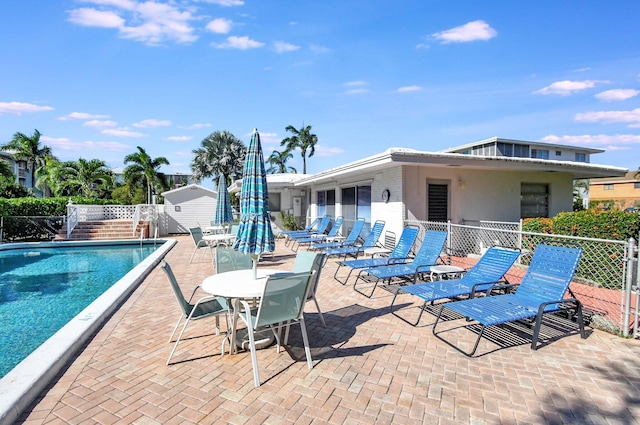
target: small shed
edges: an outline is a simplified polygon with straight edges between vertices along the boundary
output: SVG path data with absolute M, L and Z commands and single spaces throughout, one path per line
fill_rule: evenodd
M 173 234 L 188 233 L 189 227 L 197 227 L 198 225 L 207 226 L 214 218 L 217 202 L 217 192 L 206 188 L 196 184 L 192 184 L 162 193 L 165 203 L 164 214 L 165 228 L 168 234 Z

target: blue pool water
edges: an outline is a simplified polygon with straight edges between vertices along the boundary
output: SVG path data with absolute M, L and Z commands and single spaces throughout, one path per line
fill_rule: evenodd
M 153 252 L 158 247 L 154 244 L 132 244 L 83 247 L 62 247 L 6 250 L 0 252 L 0 348 L 0 379 L 33 351 L 121 278 Z

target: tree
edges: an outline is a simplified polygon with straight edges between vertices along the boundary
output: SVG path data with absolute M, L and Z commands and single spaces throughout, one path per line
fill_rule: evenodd
M 78 193 L 87 197 L 99 197 L 101 187 L 111 180 L 111 173 L 102 160 L 97 159 L 87 160 L 79 157 L 78 161 L 72 161 L 65 169 L 67 187 L 74 193 Z
M 579 211 L 584 210 L 584 195 L 588 194 L 589 188 L 589 181 L 585 179 L 574 179 L 573 182 L 573 211 Z
M 14 154 L 15 159 L 25 161 L 31 172 L 31 182 L 35 187 L 36 177 L 36 169 L 45 165 L 45 160 L 47 156 L 52 156 L 51 149 L 40 144 L 40 139 L 41 133 L 36 129 L 31 137 L 19 132 L 15 133 L 12 140 L 7 144 L 0 146 L 0 149 L 10 151 Z
M 267 163 L 271 165 L 267 170 L 268 173 L 285 173 L 290 172 L 297 173 L 297 170 L 293 167 L 286 165 L 286 162 L 294 156 L 290 152 L 286 151 L 281 152 L 274 150 L 271 154 L 267 160 Z
M 52 195 L 58 197 L 64 195 L 66 177 L 65 174 L 65 169 L 70 163 L 62 163 L 54 157 L 49 155 L 45 159 L 45 163 L 37 169 L 35 174 L 37 179 L 35 185 L 46 196 Z
M 191 165 L 194 179 L 199 181 L 205 178 L 212 177 L 217 180 L 221 174 L 224 176 L 226 181 L 230 184 L 230 179 L 235 179 L 241 177 L 247 146 L 230 132 L 226 131 L 216 131 L 205 138 L 201 143 L 201 147 L 192 151 L 194 155 Z
M 147 203 L 151 203 L 153 195 L 159 187 L 161 190 L 168 189 L 165 175 L 159 169 L 161 165 L 169 165 L 169 161 L 165 157 L 151 158 L 142 147 L 138 146 L 138 152 L 126 156 L 124 160 L 124 164 L 133 163 L 124 169 L 123 176 L 131 189 L 138 185 L 146 188 L 147 196 Z
M 290 137 L 286 138 L 281 141 L 281 146 L 286 146 L 285 152 L 289 153 L 298 148 L 300 149 L 303 162 L 303 173 L 306 174 L 307 170 L 306 165 L 307 151 L 309 151 L 308 157 L 312 157 L 315 152 L 315 146 L 318 141 L 317 135 L 311 133 L 311 126 L 304 126 L 299 129 L 297 129 L 291 125 L 288 125 L 285 130 L 294 134 Z
M 13 179 L 14 182 L 15 180 L 15 175 L 12 170 L 10 165 L 9 162 L 1 158 L 0 159 L 0 177 L 2 178 L 9 179 Z

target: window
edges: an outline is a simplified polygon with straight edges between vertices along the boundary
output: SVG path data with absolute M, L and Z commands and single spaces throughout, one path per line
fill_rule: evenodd
M 531 149 L 531 156 L 532 158 L 543 159 L 549 159 L 549 150 L 539 149 Z
M 562 154 L 562 152 L 558 150 L 556 150 L 555 153 L 556 156 L 561 156 Z
M 614 190 L 614 184 L 604 184 L 603 186 L 603 190 Z
M 446 222 L 449 218 L 448 192 L 449 192 L 448 184 L 444 183 L 433 183 L 427 182 L 427 221 Z
M 269 200 L 269 208 L 271 212 L 277 212 L 281 211 L 281 194 L 279 193 L 275 193 L 271 192 L 268 196 Z
M 640 189 L 640 182 L 634 182 L 634 189 Z
M 335 190 L 328 190 L 324 191 L 317 191 L 317 212 L 318 216 L 329 215 L 333 217 L 335 214 Z
M 521 183 L 521 218 L 548 217 L 549 211 L 548 201 L 549 195 L 549 185 L 542 183 Z
M 586 154 L 584 153 L 575 153 L 575 161 L 578 162 L 587 162 L 586 159 Z
M 357 186 L 355 187 L 347 187 L 342 189 L 342 214 L 345 221 L 354 221 L 358 218 L 364 218 L 368 224 L 371 220 L 371 186 Z
M 497 148 L 498 154 L 500 154 L 503 156 L 509 157 L 513 157 L 513 144 L 509 143 L 498 142 L 497 144 Z
M 515 157 L 528 158 L 529 156 L 529 145 L 524 145 L 516 144 L 514 145 L 514 149 L 513 156 Z

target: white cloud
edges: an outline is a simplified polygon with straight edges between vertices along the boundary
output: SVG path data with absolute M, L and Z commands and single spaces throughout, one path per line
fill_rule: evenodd
M 590 122 L 613 123 L 627 123 L 632 128 L 640 128 L 640 108 L 628 111 L 600 111 L 581 113 L 575 115 L 574 120 L 581 122 Z
M 231 6 L 240 6 L 244 5 L 244 1 L 242 0 L 195 0 L 197 1 L 215 4 L 222 6 L 228 7 Z
M 92 114 L 80 112 L 73 112 L 65 116 L 60 117 L 57 119 L 61 121 L 74 120 L 98 120 L 108 118 L 110 117 L 108 115 L 96 114 Z
M 356 80 L 358 81 L 352 81 L 344 83 L 343 86 L 348 87 L 357 87 L 366 85 L 368 84 L 364 81 Z
M 278 53 L 282 53 L 294 51 L 295 51 L 301 48 L 299 46 L 289 43 L 282 41 L 277 41 L 275 42 L 274 43 L 274 50 Z
M 80 8 L 69 11 L 70 16 L 69 20 L 76 24 L 84 26 L 106 28 L 122 28 L 126 21 L 113 11 L 106 11 L 89 8 Z
M 335 147 L 329 147 L 322 145 L 317 145 L 315 148 L 315 155 L 323 157 L 330 157 L 332 156 L 341 154 L 345 152 L 345 150 L 341 148 Z
M 164 138 L 164 140 L 173 141 L 188 141 L 192 139 L 192 137 L 190 136 L 171 136 Z
M 398 93 L 402 93 L 419 91 L 423 90 L 422 87 L 414 85 L 412 86 L 407 86 L 401 87 L 396 90 Z
M 209 22 L 206 26 L 206 30 L 216 33 L 223 34 L 229 33 L 233 25 L 232 21 L 222 18 L 218 18 Z
M 157 45 L 167 41 L 179 43 L 191 43 L 199 38 L 194 34 L 194 29 L 189 22 L 196 19 L 185 5 L 182 11 L 177 3 L 161 3 L 154 1 L 100 0 L 88 0 L 88 2 L 101 6 L 101 9 L 89 8 L 80 8 L 69 11 L 69 21 L 79 25 L 104 28 L 114 28 L 118 30 L 120 37 L 135 40 L 151 45 Z
M 136 138 L 145 137 L 145 135 L 141 133 L 137 132 L 131 131 L 130 130 L 125 128 L 120 128 L 122 129 L 106 129 L 101 131 L 102 135 L 103 134 L 119 137 L 129 137 Z
M 497 31 L 484 21 L 482 20 L 476 20 L 454 28 L 432 34 L 432 37 L 444 43 L 461 43 L 482 40 L 488 40 L 497 36 Z
M 204 128 L 208 128 L 212 126 L 210 123 L 197 123 L 187 126 L 178 126 L 178 128 L 188 129 L 191 130 L 195 130 Z
M 41 106 L 33 104 L 20 102 L 0 102 L 0 114 L 11 114 L 20 115 L 23 113 L 28 113 L 49 111 L 54 109 L 53 107 L 45 106 Z
M 565 80 L 561 81 L 555 82 L 548 86 L 533 92 L 533 94 L 540 94 L 545 95 L 552 94 L 556 94 L 564 96 L 594 87 L 598 84 L 604 84 L 609 82 L 607 81 L 590 80 L 576 81 Z
M 117 152 L 122 152 L 131 150 L 131 146 L 115 142 L 95 142 L 91 141 L 81 142 L 75 142 L 65 138 L 54 138 L 45 136 L 41 136 L 41 140 L 51 147 L 57 150 L 83 152 L 89 151 L 102 152 L 106 151 Z
M 265 43 L 250 39 L 249 37 L 245 36 L 237 37 L 239 36 L 229 36 L 224 43 L 212 43 L 213 47 L 224 49 L 235 49 L 244 50 L 262 47 Z
M 134 127 L 141 128 L 149 128 L 164 127 L 169 126 L 171 125 L 171 121 L 167 120 L 147 119 L 133 124 Z
M 640 92 L 640 91 L 633 89 L 611 89 L 613 90 L 608 90 L 597 94 L 595 97 L 602 101 L 608 102 L 625 100 L 637 96 Z
M 83 124 L 83 126 L 98 129 L 103 129 L 117 126 L 117 122 L 108 120 L 89 120 Z

